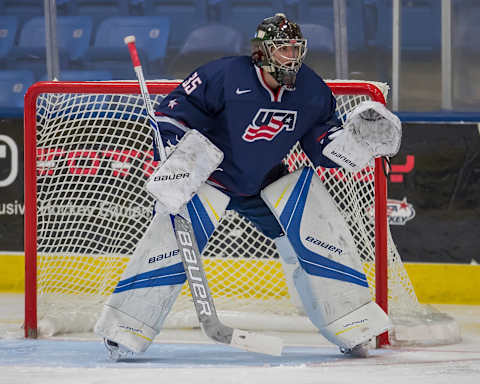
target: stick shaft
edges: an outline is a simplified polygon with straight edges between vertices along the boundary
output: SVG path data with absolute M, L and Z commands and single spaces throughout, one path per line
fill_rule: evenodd
M 163 162 L 167 158 L 165 149 L 161 137 L 160 131 L 156 120 L 152 102 L 147 87 L 135 42 L 134 36 L 127 36 L 124 40 L 129 50 L 132 62 L 140 88 L 142 97 L 146 107 L 151 128 L 152 127 L 155 143 L 159 153 L 160 160 Z
M 174 218 L 175 226 L 175 232 L 182 257 L 185 271 L 199 321 L 205 334 L 214 340 L 223 343 L 230 344 L 232 340 L 233 329 L 222 324 L 218 317 L 203 266 L 203 264 L 191 223 L 182 217 L 178 215 Z
M 208 281 L 206 277 L 200 252 L 199 252 L 194 231 L 190 222 L 179 215 L 174 218 L 175 226 L 175 231 L 187 278 L 197 314 L 202 330 L 208 337 L 216 342 L 228 345 L 250 351 L 278 356 L 282 354 L 283 343 L 281 339 L 277 337 L 265 335 L 229 327 L 225 325 L 219 320 L 208 285 Z

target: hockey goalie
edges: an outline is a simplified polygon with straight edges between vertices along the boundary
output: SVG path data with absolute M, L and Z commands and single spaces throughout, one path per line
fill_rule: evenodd
M 390 320 L 380 307 L 371 300 L 367 280 L 362 271 L 361 261 L 346 223 L 313 168 L 306 167 L 290 174 L 281 161 L 298 141 L 314 167 L 344 168 L 350 171 L 360 171 L 376 157 L 396 155 L 402 137 L 400 120 L 379 103 L 367 101 L 360 104 L 342 126 L 335 112 L 336 100 L 322 78 L 302 63 L 307 52 L 307 44 L 298 25 L 279 13 L 260 22 L 252 42 L 252 56 L 227 57 L 209 63 L 195 70 L 163 100 L 156 112 L 157 126 L 155 152 L 165 145 L 169 157 L 161 163 L 145 186 L 155 198 L 155 215 L 113 293 L 105 304 L 95 328 L 113 357 L 146 351 L 161 328 L 187 277 L 195 283 L 197 266 L 184 263 L 189 260 L 174 217 L 181 216 L 189 221 L 199 253 L 203 250 L 226 210 L 235 210 L 276 243 L 289 288 L 320 333 L 344 353 L 365 356 L 369 340 L 391 328 Z M 197 309 L 198 313 L 213 311 L 200 278 L 198 286 L 190 285 L 193 294 L 205 299 Z

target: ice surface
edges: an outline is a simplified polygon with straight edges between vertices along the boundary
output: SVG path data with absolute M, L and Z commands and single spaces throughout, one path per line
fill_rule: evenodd
M 133 359 L 117 362 L 108 361 L 102 342 L 93 336 L 75 335 L 35 340 L 26 340 L 22 338 L 21 324 L 23 316 L 23 300 L 21 295 L 0 295 L 0 384 L 11 384 L 26 383 L 32 384 L 47 383 L 57 384 L 156 383 L 181 384 L 185 383 L 232 384 L 268 383 L 281 384 L 324 383 L 441 384 L 461 384 L 480 383 L 480 306 L 442 306 L 441 310 L 456 318 L 462 328 L 463 341 L 459 344 L 447 346 L 408 348 L 390 348 L 373 350 L 368 359 L 359 359 L 343 356 L 336 347 L 315 336 L 289 334 L 284 336 L 288 345 L 280 358 L 242 351 L 221 345 L 211 344 L 198 331 L 167 332 L 145 353 L 137 356 Z

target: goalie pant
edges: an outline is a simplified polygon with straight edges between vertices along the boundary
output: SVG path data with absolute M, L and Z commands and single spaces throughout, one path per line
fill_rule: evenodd
M 371 301 L 367 281 L 361 271 L 361 264 L 346 225 L 323 187 L 312 169 L 307 168 L 283 177 L 262 191 L 262 197 L 275 215 L 287 235 L 275 240 L 281 257 L 290 292 L 295 290 L 303 308 L 313 323 L 328 340 L 343 348 L 350 348 L 367 341 L 391 328 L 390 321 L 383 311 Z M 135 352 L 144 352 L 159 332 L 185 280 L 185 273 L 169 216 L 156 215 L 141 241 L 114 292 L 107 302 L 95 327 L 96 333 L 120 344 Z M 205 184 L 187 206 L 200 251 L 204 249 L 209 239 L 219 222 L 228 203 L 228 196 Z

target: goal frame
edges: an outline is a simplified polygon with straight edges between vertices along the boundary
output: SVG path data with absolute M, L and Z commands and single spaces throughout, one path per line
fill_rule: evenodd
M 25 284 L 25 311 L 24 332 L 25 338 L 37 338 L 37 184 L 36 125 L 36 101 L 38 96 L 43 93 L 70 93 L 93 94 L 97 93 L 126 94 L 140 94 L 140 87 L 136 81 L 80 82 L 43 81 L 34 84 L 26 91 L 24 105 L 24 185 L 25 207 L 24 224 Z M 387 197 L 387 178 L 382 157 L 375 159 L 374 182 L 375 208 L 374 212 L 375 220 L 375 298 L 380 307 L 388 314 L 388 248 Z M 385 104 L 385 98 L 380 89 L 372 83 L 343 81 L 339 82 L 327 82 L 335 95 L 366 95 L 372 100 Z M 147 87 L 150 93 L 165 94 L 170 92 L 179 85 L 179 81 L 147 81 Z M 377 338 L 377 346 L 389 345 L 388 334 L 384 333 Z

